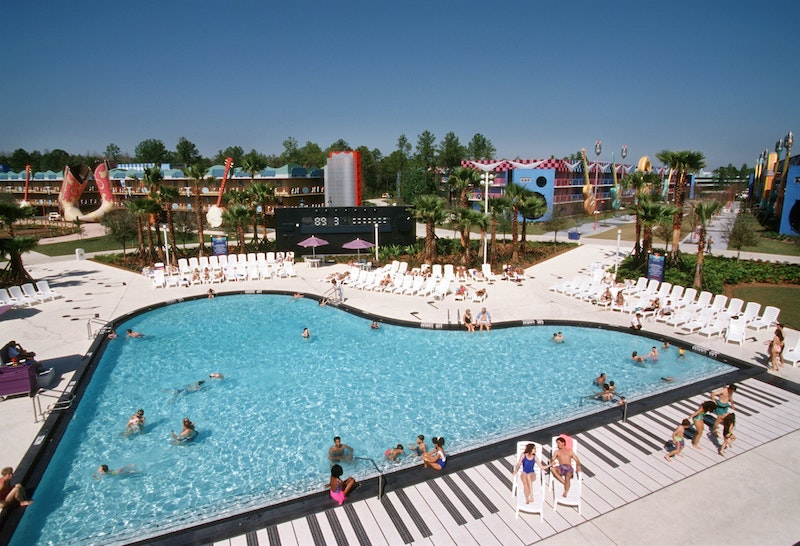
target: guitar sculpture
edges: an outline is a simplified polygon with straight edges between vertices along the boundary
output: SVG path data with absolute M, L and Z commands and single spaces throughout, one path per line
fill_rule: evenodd
M 220 186 L 218 198 L 216 205 L 212 205 L 209 209 L 206 215 L 206 218 L 210 226 L 215 228 L 221 226 L 223 221 L 222 216 L 223 211 L 220 205 L 221 205 L 227 179 L 231 168 L 233 164 L 233 159 L 229 156 L 225 161 L 225 168 Z
M 584 203 L 584 209 L 587 214 L 594 214 L 596 205 L 595 189 L 591 183 L 588 170 L 588 166 L 585 149 L 581 149 L 581 157 L 583 165 L 583 170 L 585 179 L 585 183 L 583 187 Z
M 65 168 L 63 182 L 58 196 L 59 205 L 63 211 L 63 217 L 67 221 L 99 222 L 104 215 L 114 209 L 114 198 L 110 182 L 109 164 L 105 161 L 96 167 L 94 174 L 94 179 L 101 197 L 101 204 L 98 209 L 84 215 L 78 206 L 80 198 L 90 178 L 91 169 L 86 165 L 67 165 Z

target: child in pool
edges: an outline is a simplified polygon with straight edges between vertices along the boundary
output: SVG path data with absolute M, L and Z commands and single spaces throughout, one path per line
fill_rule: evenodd
M 396 461 L 397 457 L 403 453 L 404 449 L 402 444 L 397 444 L 396 448 L 390 448 L 386 450 L 385 455 L 385 459 L 392 461 Z

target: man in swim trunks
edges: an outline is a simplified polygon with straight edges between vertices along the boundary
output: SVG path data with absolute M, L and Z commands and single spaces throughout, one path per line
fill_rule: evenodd
M 566 498 L 570 487 L 570 481 L 575 471 L 581 472 L 581 464 L 577 456 L 572 450 L 566 447 L 566 440 L 563 436 L 559 436 L 556 441 L 557 449 L 553 455 L 553 460 L 550 465 L 553 469 L 553 476 L 564 485 L 564 490 L 563 497 Z M 573 459 L 575 462 L 575 470 L 571 464 Z
M 483 307 L 477 317 L 476 322 L 479 328 L 479 332 L 485 329 L 488 332 L 491 328 L 491 316 L 485 307 Z
M 601 372 L 599 376 L 595 379 L 593 383 L 596 385 L 601 386 L 605 384 L 607 379 L 605 372 Z
M 712 401 L 716 402 L 717 406 L 715 410 L 716 418 L 714 423 L 711 428 L 711 431 L 714 436 L 718 436 L 719 434 L 717 429 L 729 410 L 735 409 L 734 405 L 733 396 L 736 390 L 735 384 L 731 384 L 726 387 L 713 391 L 710 396 Z
M 334 439 L 334 445 L 329 450 L 328 458 L 332 461 L 348 461 L 353 459 L 353 448 L 345 444 L 341 444 L 341 438 L 337 435 Z
M 420 456 L 427 452 L 427 447 L 424 441 L 425 438 L 424 435 L 419 435 L 417 439 L 416 444 L 409 444 L 408 446 L 416 455 Z
M 0 509 L 8 508 L 14 502 L 18 502 L 21 507 L 29 506 L 33 501 L 29 499 L 23 486 L 18 483 L 11 487 L 11 480 L 13 476 L 13 469 L 10 467 L 4 467 L 0 473 Z

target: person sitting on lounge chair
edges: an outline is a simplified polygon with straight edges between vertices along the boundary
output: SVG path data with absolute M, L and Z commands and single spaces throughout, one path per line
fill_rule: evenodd
M 15 341 L 11 340 L 4 346 L 0 350 L 0 361 L 5 365 L 15 363 L 23 363 L 30 359 L 32 360 L 36 353 L 27 351 Z

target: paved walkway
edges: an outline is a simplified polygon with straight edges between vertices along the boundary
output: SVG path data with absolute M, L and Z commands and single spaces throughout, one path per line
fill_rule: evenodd
M 795 398 L 750 380 L 748 406 L 765 419 L 756 425 L 743 423 L 739 446 L 748 446 L 723 461 L 706 453 L 687 454 L 687 463 L 674 463 L 674 467 L 692 466 L 693 470 L 623 503 L 613 502 L 601 492 L 588 504 L 583 517 L 577 517 L 568 507 L 555 516 L 550 508 L 546 513 L 546 527 L 538 526 L 528 514 L 522 518 L 522 531 L 512 530 L 517 539 L 511 540 L 508 531 L 495 531 L 498 543 L 574 543 L 578 540 L 599 544 L 674 543 L 676 529 L 680 529 L 682 541 L 695 543 L 717 541 L 722 531 L 728 543 L 747 544 L 758 541 L 773 544 L 789 544 L 800 538 L 800 528 L 793 510 L 799 496 L 800 436 L 796 431 Z M 64 387 L 91 344 L 89 332 L 99 324 L 149 304 L 206 292 L 204 287 L 153 289 L 149 280 L 138 274 L 71 257 L 51 258 L 31 252 L 24 260 L 34 278 L 45 279 L 66 298 L 28 308 L 11 310 L 0 316 L 2 334 L 36 351 L 47 366 L 54 366 L 61 376 L 60 387 Z M 495 321 L 545 319 L 564 319 L 627 325 L 628 317 L 548 291 L 553 283 L 589 271 L 593 262 L 611 266 L 616 256 L 616 242 L 590 243 L 529 269 L 527 280 L 520 284 L 502 281 L 489 286 L 487 304 Z M 485 535 L 470 532 L 490 520 L 498 520 L 511 529 L 513 514 L 500 481 L 487 484 L 486 497 L 499 510 L 494 514 L 465 479 L 459 473 L 418 486 L 404 495 L 424 501 L 442 519 L 450 512 L 424 488 L 451 488 L 450 478 L 467 496 L 481 515 L 479 519 L 461 499 L 455 504 L 469 526 L 442 521 L 425 523 L 433 532 L 427 537 L 409 527 L 413 539 L 432 544 L 466 543 L 467 534 L 482 545 Z M 457 323 L 465 308 L 476 306 L 454 301 L 434 302 L 424 298 L 345 290 L 346 304 L 381 316 L 435 323 Z M 16 465 L 39 431 L 28 397 L 0 402 L 5 444 L 3 465 Z M 751 338 L 741 347 L 695 334 L 676 333 L 664 324 L 647 322 L 644 327 L 653 333 L 685 337 L 688 342 L 763 366 L 768 332 L 750 332 Z M 251 289 L 298 291 L 321 295 L 326 290 L 325 275 L 343 266 L 314 268 L 299 263 L 297 278 L 224 284 L 217 291 Z M 587 454 L 593 476 L 587 476 L 587 491 L 594 491 L 606 478 L 599 470 L 609 465 L 600 456 Z M 596 439 L 605 445 L 614 435 L 620 441 L 615 424 L 577 435 L 591 445 Z M 316 544 L 335 544 L 329 512 L 317 516 L 323 539 L 311 533 Z M 669 433 L 651 417 L 638 416 L 632 420 L 660 439 Z M 694 399 L 658 410 L 668 417 L 659 420 L 669 422 L 699 400 Z M 624 443 L 610 447 L 632 462 L 638 449 Z M 667 463 L 657 454 L 640 455 L 662 474 Z M 381 543 L 385 522 L 377 520 L 380 530 L 366 533 L 370 543 Z M 780 375 L 800 384 L 800 369 L 788 368 Z M 769 400 L 785 398 L 773 408 L 765 408 L 760 390 L 768 392 Z M 333 515 L 341 522 L 358 503 L 352 502 Z M 463 471 L 473 481 L 486 474 L 487 469 L 476 468 Z M 346 544 L 364 544 L 362 534 L 350 534 Z M 387 498 L 403 507 L 402 493 L 394 491 Z M 506 462 L 494 463 L 500 474 L 509 474 Z M 787 344 L 795 344 L 798 332 L 788 332 Z M 299 544 L 309 543 L 299 531 L 293 531 Z M 398 507 L 400 519 L 413 517 Z M 253 544 L 240 536 L 233 544 Z M 280 543 L 290 542 L 279 529 Z M 656 439 L 639 431 L 652 444 Z M 362 500 L 368 506 L 377 501 Z

